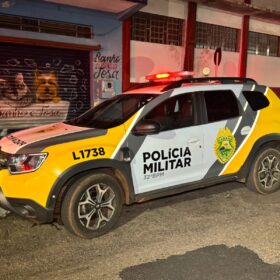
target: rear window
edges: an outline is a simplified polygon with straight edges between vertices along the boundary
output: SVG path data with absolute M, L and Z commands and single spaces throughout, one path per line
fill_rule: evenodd
M 267 107 L 268 105 L 269 107 L 269 101 L 265 95 L 264 94 L 264 93 L 257 91 L 243 91 L 243 94 L 249 104 L 252 109 L 252 110 L 256 111 Z

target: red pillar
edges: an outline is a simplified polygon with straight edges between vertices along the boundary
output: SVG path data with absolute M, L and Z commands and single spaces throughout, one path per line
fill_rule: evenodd
M 188 2 L 188 14 L 186 32 L 186 40 L 185 53 L 184 66 L 184 70 L 193 71 L 194 69 L 194 60 L 195 46 L 196 20 L 197 8 L 197 4 L 193 2 Z
M 280 57 L 280 37 L 278 37 L 278 57 Z
M 241 40 L 240 45 L 240 50 L 239 73 L 239 77 L 246 77 L 247 67 L 247 53 L 248 47 L 249 29 L 249 23 L 250 17 L 246 15 L 242 17 L 243 18 L 241 34 L 240 39 Z
M 95 106 L 94 105 L 94 103 L 96 96 L 94 94 L 94 78 L 93 80 L 94 74 L 94 66 L 95 68 L 94 61 L 94 51 L 91 50 L 89 53 L 90 69 L 90 99 L 91 107 Z
M 244 15 L 246 16 L 243 16 L 241 33 L 240 40 L 240 44 L 239 71 L 239 77 L 246 77 L 247 71 L 247 58 L 249 35 L 249 26 L 250 18 L 248 15 Z M 251 4 L 251 0 L 244 0 L 244 3 L 247 4 Z
M 130 49 L 131 29 L 131 21 L 130 19 L 126 19 L 123 23 L 122 34 L 122 91 L 123 91 L 127 90 L 130 86 Z

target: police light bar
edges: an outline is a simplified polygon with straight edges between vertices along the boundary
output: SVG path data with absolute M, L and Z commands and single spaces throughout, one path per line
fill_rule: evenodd
M 181 78 L 189 76 L 194 76 L 194 72 L 190 71 L 179 71 L 177 72 L 171 72 L 159 73 L 151 75 L 145 76 L 146 80 L 152 81 L 161 80 Z

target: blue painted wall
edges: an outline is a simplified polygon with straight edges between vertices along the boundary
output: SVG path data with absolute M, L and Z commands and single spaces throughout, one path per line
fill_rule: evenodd
M 93 25 L 96 39 L 112 32 L 120 26 L 121 22 L 116 19 L 114 15 L 107 13 L 100 12 L 81 8 L 68 6 L 59 4 L 55 4 L 50 2 L 44 2 L 40 0 L 16 0 L 14 5 L 8 8 L 4 8 L 0 7 L 0 12 L 2 13 L 18 15 L 30 17 L 46 19 L 80 24 Z
M 122 42 L 122 22 L 116 19 L 114 15 L 97 11 L 46 2 L 39 0 L 16 0 L 14 5 L 8 8 L 0 7 L 0 13 L 52 20 L 72 23 L 89 25 L 93 26 L 94 36 L 92 43 L 101 45 L 102 49 L 99 54 L 94 51 L 93 55 L 95 62 L 90 66 L 94 68 L 95 76 L 99 78 L 94 81 L 93 94 L 93 98 L 96 102 L 98 98 L 110 96 L 112 94 L 117 94 L 121 92 L 121 88 Z M 49 34 L 41 34 L 32 32 L 32 36 L 38 39 L 50 40 L 52 41 L 59 37 L 58 36 Z M 64 36 L 59 36 L 60 42 L 65 37 L 65 42 L 69 43 L 69 38 L 74 42 L 83 43 L 83 39 L 78 39 Z M 18 31 L 9 30 L 9 36 L 17 36 Z M 30 32 L 21 31 L 22 36 L 30 37 Z M 3 30 L 0 29 L 0 35 L 6 35 Z M 88 44 L 89 40 L 88 39 L 84 39 L 85 44 Z M 100 72 L 100 67 L 105 67 L 104 70 Z M 113 89 L 109 88 L 112 84 Z M 101 93 L 105 90 L 105 94 Z M 116 76 L 116 71 L 118 72 Z

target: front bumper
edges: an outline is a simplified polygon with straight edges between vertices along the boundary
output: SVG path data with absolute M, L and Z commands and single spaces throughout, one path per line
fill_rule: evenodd
M 54 210 L 45 208 L 33 201 L 28 199 L 10 198 L 5 197 L 1 188 L 0 186 L 0 207 L 15 213 L 25 218 L 33 219 L 38 221 L 42 223 L 49 223 L 53 221 L 53 211 Z

